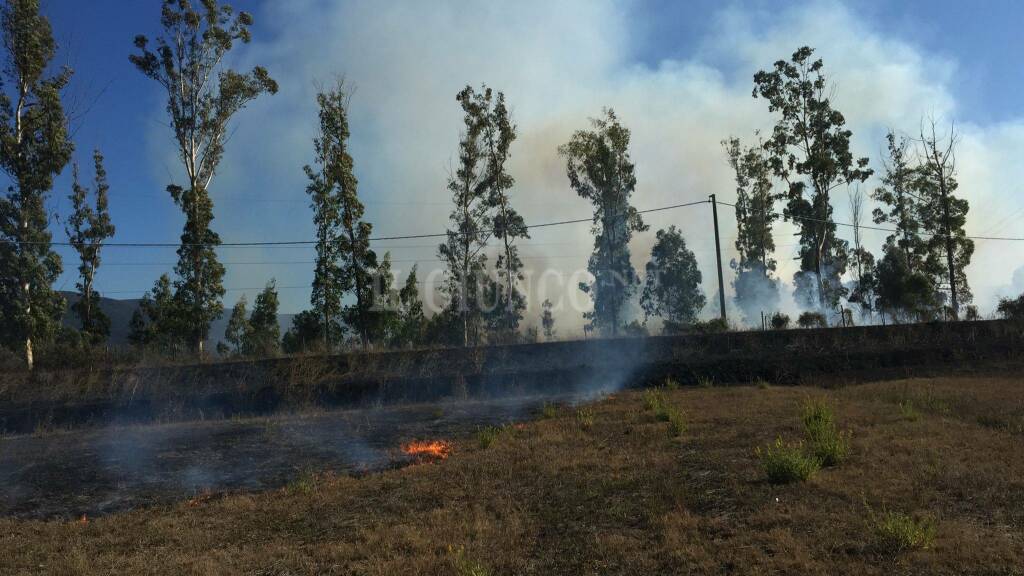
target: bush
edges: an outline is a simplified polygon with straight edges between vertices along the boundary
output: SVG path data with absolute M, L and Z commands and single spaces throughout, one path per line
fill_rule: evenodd
M 804 454 L 802 444 L 798 442 L 793 444 L 784 444 L 781 438 L 778 438 L 775 443 L 763 449 L 758 448 L 756 454 L 760 461 L 761 466 L 767 477 L 768 481 L 774 484 L 782 484 L 806 480 L 813 476 L 821 466 L 816 458 Z
M 839 431 L 834 422 L 834 417 L 832 408 L 822 401 L 810 400 L 805 403 L 802 418 L 809 445 L 810 451 L 822 466 L 828 467 L 837 465 L 845 459 L 848 453 L 849 443 L 849 435 Z
M 660 391 L 652 389 L 648 389 L 644 393 L 643 397 L 645 409 L 649 411 L 653 411 L 658 412 L 665 403 L 664 397 Z
M 545 402 L 542 407 L 541 412 L 541 417 L 544 419 L 552 419 L 556 417 L 558 412 L 558 407 L 554 404 L 549 402 Z
M 935 523 L 931 519 L 923 518 L 918 520 L 909 515 L 899 512 L 885 511 L 878 517 L 869 509 L 877 547 L 884 552 L 895 554 L 912 549 L 923 549 L 929 547 L 934 539 L 936 531 Z
M 686 424 L 685 417 L 681 410 L 671 407 L 666 408 L 667 421 L 669 425 L 668 430 L 669 437 L 677 437 L 685 433 L 686 429 Z
M 693 330 L 698 333 L 705 334 L 728 332 L 729 327 L 726 321 L 720 318 L 716 318 L 711 320 L 696 322 L 693 326 Z
M 783 330 L 789 328 L 791 320 L 789 316 L 780 312 L 775 312 L 770 318 L 770 324 L 773 330 Z
M 1024 320 L 1024 293 L 1015 299 L 1001 298 L 997 306 L 998 313 L 1006 319 L 1013 320 Z
M 825 317 L 822 313 L 818 312 L 807 311 L 802 313 L 798 318 L 797 322 L 799 327 L 804 328 L 824 328 L 828 327 Z

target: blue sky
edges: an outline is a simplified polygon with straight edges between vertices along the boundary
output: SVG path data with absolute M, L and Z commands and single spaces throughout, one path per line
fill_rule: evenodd
M 1019 64 L 1021 9 L 1011 1 L 991 1 L 972 7 L 962 2 L 886 1 L 798 3 L 693 1 L 520 3 L 452 7 L 446 3 L 236 2 L 235 7 L 255 14 L 254 44 L 237 50 L 234 65 L 264 64 L 282 84 L 282 93 L 242 111 L 221 172 L 213 184 L 218 230 L 225 241 L 306 239 L 311 236 L 301 167 L 311 157 L 313 79 L 342 74 L 358 88 L 353 103 L 353 148 L 368 214 L 379 235 L 443 230 L 447 213 L 444 173 L 457 145 L 458 115 L 453 96 L 462 84 L 485 82 L 506 89 L 520 123 L 520 150 L 513 152 L 523 193 L 521 210 L 530 222 L 588 215 L 588 207 L 568 190 L 553 148 L 604 104 L 623 108 L 637 144 L 634 150 L 642 183 L 635 202 L 642 208 L 671 203 L 680 195 L 668 189 L 680 181 L 694 189 L 731 190 L 717 142 L 730 134 L 747 135 L 771 122 L 767 111 L 749 97 L 750 75 L 807 42 L 817 47 L 838 82 L 856 138 L 875 161 L 884 129 L 894 123 L 912 130 L 922 113 L 936 111 L 963 124 L 967 137 L 962 188 L 980 204 L 1005 199 L 1004 209 L 978 212 L 977 230 L 1024 236 L 1024 225 L 998 218 L 1024 206 L 1012 180 L 981 160 L 997 149 L 1011 158 L 1024 154 L 1022 131 L 1024 67 Z M 176 241 L 182 218 L 163 189 L 177 173 L 158 85 L 139 74 L 128 61 L 134 35 L 158 33 L 159 1 L 43 0 L 65 60 L 75 69 L 71 107 L 84 114 L 75 124 L 76 157 L 85 167 L 95 146 L 104 152 L 111 181 L 111 209 L 119 241 Z M 282 311 L 295 313 L 307 304 L 311 251 L 304 249 L 223 249 L 222 260 L 229 263 L 227 304 L 274 276 L 282 287 Z M 109 248 L 98 286 L 112 297 L 136 297 L 173 264 L 174 251 Z M 531 257 L 538 266 L 583 268 L 588 250 L 586 230 L 534 237 Z M 1001 258 L 980 254 L 972 280 L 988 303 L 1011 283 L 1012 269 L 1024 263 L 1021 249 L 1014 247 L 1015 264 L 1002 271 L 991 266 Z M 401 272 L 416 262 L 430 269 L 434 247 L 408 243 L 377 247 L 391 250 Z M 684 220 L 709 281 L 713 265 L 699 220 Z M 880 94 L 900 104 L 900 117 L 863 113 Z M 873 91 L 861 89 L 868 70 L 891 70 L 887 54 L 892 53 L 896 71 Z M 70 169 L 57 183 L 52 204 L 58 215 L 67 213 Z M 679 140 L 666 152 L 665 122 L 645 116 L 660 110 L 678 125 Z M 66 250 L 62 288 L 73 289 L 75 260 Z M 640 238 L 633 252 L 639 260 L 650 241 Z M 834 33 L 815 28 L 819 21 L 835 25 Z M 876 58 L 862 66 L 857 57 Z

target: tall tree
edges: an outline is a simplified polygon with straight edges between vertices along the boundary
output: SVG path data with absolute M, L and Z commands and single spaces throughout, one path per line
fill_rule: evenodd
M 733 138 L 723 142 L 736 180 L 736 201 L 737 237 L 735 245 L 740 259 L 731 261 L 731 266 L 736 272 L 736 278 L 733 283 L 736 302 L 742 311 L 747 324 L 753 324 L 763 311 L 776 309 L 779 299 L 777 280 L 772 276 L 777 264 L 773 256 L 775 245 L 772 233 L 774 224 L 780 216 L 775 209 L 775 203 L 779 196 L 773 189 L 773 176 L 771 164 L 763 147 L 742 148 L 739 139 Z
M 60 94 L 69 81 L 72 73 L 66 66 L 51 74 L 50 65 L 57 48 L 47 19 L 40 14 L 38 0 L 8 0 L 0 10 L 0 29 L 6 61 L 0 76 L 0 167 L 9 179 L 6 195 L 0 200 L 0 336 L 11 349 L 21 349 L 28 367 L 33 368 L 36 342 L 49 340 L 58 329 L 64 301 L 50 287 L 62 270 L 61 258 L 52 250 L 45 204 L 56 174 L 60 173 L 69 160 L 73 150 Z
M 214 216 L 209 187 L 223 155 L 231 118 L 254 99 L 265 93 L 276 93 L 278 85 L 259 65 L 245 75 L 224 67 L 223 60 L 236 42 L 249 43 L 252 16 L 214 0 L 203 0 L 197 9 L 191 0 L 164 0 L 161 15 L 163 35 L 156 39 L 156 50 L 150 50 L 147 36 L 136 36 L 134 43 L 140 52 L 129 59 L 143 74 L 159 83 L 166 91 L 170 124 L 187 179 L 186 186 L 171 184 L 167 189 L 175 203 L 183 210 L 186 220 L 178 254 L 176 293 L 183 314 L 182 323 L 195 350 L 202 354 L 210 323 L 222 313 L 224 267 L 218 261 L 215 248 L 222 241 L 210 227 Z
M 321 316 L 313 310 L 307 310 L 295 315 L 292 320 L 292 326 L 287 330 L 282 339 L 282 345 L 284 352 L 291 354 L 304 352 L 316 349 L 322 345 L 325 341 L 322 331 L 324 327 Z
M 800 224 L 801 268 L 794 279 L 797 286 L 797 298 L 802 304 L 825 310 L 834 308 L 846 291 L 840 280 L 846 269 L 847 243 L 836 237 L 836 227 L 832 217 L 831 192 L 838 187 L 864 181 L 872 174 L 866 158 L 855 159 L 850 149 L 851 131 L 845 127 L 845 118 L 831 103 L 831 87 L 824 72 L 822 60 L 812 60 L 813 49 L 805 46 L 794 52 L 790 61 L 778 60 L 771 71 L 760 71 L 755 74 L 753 96 L 767 99 L 770 112 L 777 113 L 777 120 L 770 138 L 764 144 L 776 174 L 788 184 L 788 203 L 783 216 Z
M 543 333 L 546 340 L 551 341 L 555 335 L 555 320 L 553 314 L 553 305 L 550 300 L 546 299 L 542 304 L 541 322 Z
M 525 299 L 517 285 L 522 279 L 522 264 L 515 241 L 519 238 L 529 238 L 528 230 L 522 217 L 511 205 L 510 191 L 514 185 L 514 178 L 506 172 L 505 165 L 508 158 L 511 144 L 516 139 L 516 128 L 511 122 L 503 92 L 498 92 L 494 96 L 491 89 L 484 87 L 481 94 L 477 94 L 478 104 L 483 107 L 486 115 L 486 123 L 483 130 L 483 140 L 487 151 L 486 176 L 488 191 L 488 201 L 492 207 L 491 226 L 494 237 L 502 242 L 501 251 L 497 259 L 496 266 L 499 275 L 497 297 L 494 302 L 500 329 L 507 334 L 513 334 L 517 329 L 526 305 Z
M 254 304 L 252 313 L 248 321 L 244 334 L 243 349 L 247 355 L 258 357 L 269 357 L 276 356 L 280 350 L 280 329 L 278 321 L 279 300 L 275 281 L 271 280 L 256 298 Z
M 114 234 L 115 228 L 110 220 L 107 195 L 109 188 L 104 167 L 102 154 L 97 149 L 93 155 L 95 173 L 94 190 L 94 204 L 89 204 L 89 190 L 80 184 L 77 163 L 73 168 L 73 182 L 71 200 L 73 212 L 67 223 L 66 231 L 69 241 L 80 256 L 78 289 L 79 298 L 72 308 L 81 321 L 82 331 L 91 343 L 97 343 L 106 339 L 110 333 L 110 321 L 99 306 L 100 296 L 94 287 L 96 274 L 101 262 L 101 251 L 103 242 Z
M 626 305 L 634 294 L 640 281 L 631 263 L 628 245 L 634 231 L 644 231 L 648 229 L 637 210 L 629 203 L 636 184 L 635 170 L 629 154 L 630 131 L 622 125 L 611 108 L 604 110 L 604 117 L 591 120 L 592 130 L 580 130 L 574 133 L 570 141 L 559 148 L 559 153 L 566 161 L 570 185 L 581 197 L 590 201 L 594 207 L 592 231 L 595 235 L 594 251 L 589 261 L 588 270 L 595 278 L 592 283 L 581 283 L 579 288 L 592 297 L 594 304 L 594 310 L 585 314 L 592 328 L 598 328 L 614 337 L 627 322 L 624 314 Z
M 685 239 L 674 225 L 666 229 L 658 230 L 650 259 L 646 267 L 646 282 L 641 299 L 641 304 L 647 318 L 654 316 L 662 317 L 666 322 L 666 326 L 673 330 L 681 326 L 694 323 L 700 310 L 704 307 L 706 300 L 700 288 L 702 277 L 693 252 L 686 247 Z
M 859 305 L 863 315 L 871 316 L 875 309 L 877 286 L 874 255 L 862 243 L 862 226 L 864 211 L 864 193 L 858 185 L 849 195 L 849 201 L 853 233 L 854 246 L 850 254 L 853 261 L 853 270 L 855 278 L 848 300 Z
M 143 349 L 154 348 L 166 354 L 178 354 L 187 344 L 183 336 L 187 331 L 182 325 L 183 314 L 179 309 L 180 302 L 174 297 L 171 281 L 167 274 L 163 274 L 155 283 L 153 289 L 145 294 L 141 300 L 131 319 L 129 340 L 138 347 Z
M 304 167 L 310 181 L 307 191 L 311 195 L 317 234 L 317 258 L 311 299 L 314 309 L 322 319 L 328 350 L 333 344 L 333 336 L 340 335 L 341 327 L 338 323 L 341 319 L 358 335 L 364 347 L 368 345 L 373 322 L 373 276 L 377 263 L 376 255 L 368 244 L 373 225 L 363 220 L 364 207 L 358 196 L 353 160 L 347 147 L 350 134 L 348 119 L 350 93 L 340 78 L 333 88 L 320 90 L 317 95 L 320 126 L 319 134 L 314 140 L 317 168 Z M 352 305 L 342 306 L 342 298 L 350 291 L 354 296 Z
M 249 325 L 247 305 L 247 298 L 243 293 L 233 306 L 232 311 L 225 329 L 224 340 L 226 341 L 218 344 L 218 352 L 221 356 L 234 355 L 241 355 L 245 353 L 244 347 L 246 335 L 249 331 Z
M 488 157 L 484 137 L 488 122 L 487 107 L 481 96 L 470 87 L 465 87 L 456 97 L 464 112 L 464 128 L 459 147 L 459 161 L 457 171 L 449 176 L 448 189 L 453 195 L 454 208 L 450 215 L 450 222 L 445 242 L 439 246 L 439 256 L 446 266 L 445 290 L 449 299 L 449 313 L 458 318 L 460 332 L 459 337 L 463 346 L 478 343 L 483 319 L 481 291 L 483 286 L 486 257 L 482 252 L 493 232 L 487 226 L 491 208 L 488 195 L 489 185 L 487 170 Z
M 911 164 L 911 160 L 908 156 L 909 141 L 904 137 L 898 138 L 891 130 L 886 137 L 888 158 L 883 161 L 885 172 L 881 184 L 872 194 L 872 198 L 883 205 L 874 209 L 872 213 L 873 222 L 877 224 L 892 224 L 896 231 L 885 239 L 885 246 L 893 246 L 903 252 L 909 269 L 921 269 L 924 250 L 924 244 L 920 235 L 921 225 L 919 219 L 919 191 L 915 190 L 919 182 L 919 168 Z
M 393 340 L 400 327 L 401 313 L 400 292 L 394 288 L 395 278 L 392 270 L 390 252 L 386 252 L 371 273 L 369 294 L 370 302 L 367 313 L 368 331 L 369 342 L 385 344 Z
M 959 184 L 956 179 L 956 146 L 958 139 L 955 128 L 951 127 L 948 137 L 936 133 L 936 121 L 930 119 L 927 126 L 922 127 L 919 143 L 921 162 L 917 189 L 920 193 L 920 208 L 921 224 L 926 234 L 924 271 L 932 278 L 934 286 L 941 286 L 945 279 L 946 293 L 941 294 L 941 300 L 949 309 L 954 319 L 958 319 L 960 304 L 969 304 L 972 300 L 972 294 L 967 280 L 966 271 L 974 251 L 974 241 L 967 237 L 965 227 L 969 204 L 967 200 L 954 196 Z
M 392 340 L 393 344 L 400 347 L 415 345 L 422 341 L 426 320 L 424 315 L 423 304 L 420 298 L 417 274 L 417 267 L 414 265 L 398 295 L 400 308 L 399 313 L 398 328 Z

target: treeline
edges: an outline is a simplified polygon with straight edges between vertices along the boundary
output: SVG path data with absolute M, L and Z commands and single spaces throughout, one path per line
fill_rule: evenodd
M 733 261 L 735 301 L 750 325 L 764 312 L 777 310 L 780 298 L 773 231 L 780 219 L 798 226 L 800 269 L 793 279 L 796 301 L 811 314 L 801 324 L 852 322 L 851 306 L 866 317 L 914 320 L 975 315 L 965 271 L 975 247 L 964 231 L 969 204 L 956 196 L 955 131 L 939 136 L 934 122 L 924 123 L 916 138 L 890 133 L 880 186 L 869 194 L 879 205 L 870 218 L 893 229 L 877 261 L 861 241 L 865 181 L 874 174 L 866 158 L 855 158 L 850 147 L 852 134 L 831 101 L 833 86 L 807 47 L 754 76 L 753 97 L 765 100 L 777 124 L 749 147 L 734 137 L 723 143 L 736 177 L 737 259 Z M 415 266 L 398 288 L 389 254 L 378 255 L 371 245 L 373 226 L 365 218 L 349 144 L 350 89 L 341 81 L 318 89 L 319 128 L 312 140 L 312 161 L 304 168 L 315 233 L 316 255 L 309 310 L 297 314 L 283 335 L 278 326 L 278 295 L 272 279 L 250 307 L 245 297 L 236 302 L 217 350 L 221 355 L 260 356 L 315 350 L 504 343 L 555 337 L 554 304 L 542 303 L 538 328 L 522 329 L 527 306 L 519 247 L 530 231 L 516 207 L 516 181 L 507 168 L 518 132 L 502 91 L 467 86 L 455 95 L 463 114 L 456 166 L 447 183 L 453 206 L 438 254 L 445 267 L 443 310 L 427 316 Z M 60 326 L 65 302 L 52 288 L 63 267 L 54 249 L 45 202 L 74 151 L 61 98 L 73 72 L 50 67 L 57 49 L 49 23 L 40 13 L 38 0 L 6 0 L 0 18 L 7 59 L 0 96 L 0 164 L 12 182 L 0 205 L 0 339 L 31 368 L 37 349 L 95 350 L 107 341 L 111 324 L 100 309 L 96 281 L 103 244 L 116 233 L 108 212 L 108 183 L 102 152 L 94 151 L 92 185 L 86 188 L 75 165 L 66 240 L 79 253 L 79 296 L 72 310 L 81 322 L 76 331 Z M 227 144 L 230 123 L 254 99 L 276 93 L 278 85 L 262 66 L 240 72 L 222 65 L 228 53 L 251 40 L 252 16 L 215 1 L 163 0 L 158 38 L 136 37 L 130 62 L 164 92 L 171 134 L 186 181 L 165 188 L 185 217 L 174 273 L 160 276 L 131 319 L 130 340 L 137 349 L 163 354 L 204 356 L 212 322 L 223 315 L 224 269 L 215 251 L 222 241 L 213 229 L 214 205 L 210 192 Z M 629 151 L 630 133 L 610 107 L 558 148 L 572 190 L 592 205 L 593 252 L 587 266 L 593 279 L 578 286 L 594 303 L 585 316 L 587 330 L 610 336 L 645 333 L 648 320 L 658 318 L 666 331 L 692 329 L 705 303 L 701 273 L 680 229 L 659 229 L 643 277 L 632 267 L 629 243 L 634 233 L 650 229 L 631 202 L 637 181 Z M 833 215 L 833 193 L 841 187 L 851 195 L 853 243 L 839 237 Z M 487 247 L 496 248 L 497 258 L 489 263 Z M 724 329 L 720 320 L 700 328 Z
M 736 137 L 723 142 L 736 178 L 737 260 L 733 260 L 735 301 L 748 324 L 759 324 L 759 314 L 777 309 L 779 300 L 773 229 L 779 219 L 793 223 L 799 229 L 799 271 L 793 276 L 794 300 L 813 317 L 846 325 L 853 321 L 854 312 L 869 321 L 920 321 L 979 317 L 965 272 L 974 251 L 974 242 L 965 234 L 968 201 L 957 196 L 956 147 L 959 139 L 953 126 L 943 135 L 933 119 L 923 119 L 919 133 L 913 136 L 887 133 L 887 157 L 882 161 L 881 184 L 869 194 L 878 206 L 871 212 L 871 221 L 890 230 L 878 259 L 863 245 L 865 183 L 874 173 L 867 158 L 854 158 L 850 144 L 852 136 L 842 113 L 833 106 L 834 89 L 820 59 L 813 59 L 813 48 L 805 47 L 754 76 L 753 97 L 765 100 L 776 122 L 769 136 L 755 134 L 756 144 L 744 147 Z M 841 188 L 848 193 L 852 242 L 839 237 L 833 214 L 833 193 Z

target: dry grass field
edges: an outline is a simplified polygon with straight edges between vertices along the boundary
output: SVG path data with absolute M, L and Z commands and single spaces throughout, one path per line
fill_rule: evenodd
M 260 574 L 435 574 L 460 575 L 553 574 L 1024 574 L 1024 378 L 994 377 L 881 382 L 833 390 L 770 386 L 667 388 L 657 393 L 625 392 L 585 407 L 546 410 L 532 422 L 453 439 L 449 457 L 359 478 L 309 475 L 275 492 L 197 498 L 189 502 L 73 522 L 44 522 L 0 519 L 0 574 Z M 840 458 L 830 467 L 808 457 L 815 445 L 805 426 L 809 406 L 826 407 L 834 423 Z M 769 482 L 763 464 L 780 438 L 783 456 L 811 463 L 808 480 L 779 484 Z

